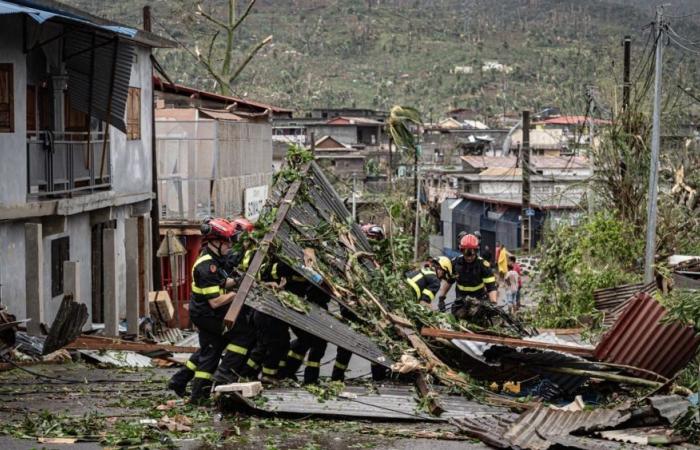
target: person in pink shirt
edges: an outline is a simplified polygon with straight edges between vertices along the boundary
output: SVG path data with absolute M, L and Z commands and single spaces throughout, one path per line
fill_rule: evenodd
M 509 263 L 513 265 L 513 269 L 518 275 L 518 285 L 516 297 L 516 305 L 519 309 L 521 305 L 520 301 L 521 299 L 522 279 L 522 270 L 521 266 L 517 263 L 515 255 L 510 255 L 509 259 Z

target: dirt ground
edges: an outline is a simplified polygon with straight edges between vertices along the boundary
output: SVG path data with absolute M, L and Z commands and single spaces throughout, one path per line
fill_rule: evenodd
M 192 449 L 222 448 L 233 449 L 330 449 L 334 450 L 367 448 L 388 449 L 420 449 L 443 450 L 486 447 L 455 435 L 456 428 L 446 423 L 439 424 L 328 420 L 308 418 L 255 417 L 242 414 L 222 414 L 214 407 L 192 407 L 178 403 L 166 412 L 157 407 L 178 399 L 172 392 L 165 390 L 165 383 L 174 369 L 130 369 L 100 368 L 84 362 L 32 366 L 27 369 L 53 379 L 37 377 L 17 369 L 0 373 L 0 449 L 58 448 L 90 449 L 108 447 L 134 447 L 149 448 L 170 447 Z M 178 432 L 159 430 L 155 423 L 164 415 L 189 423 L 190 430 Z M 75 436 L 82 436 L 79 442 L 72 444 L 41 443 L 37 439 L 42 436 Z

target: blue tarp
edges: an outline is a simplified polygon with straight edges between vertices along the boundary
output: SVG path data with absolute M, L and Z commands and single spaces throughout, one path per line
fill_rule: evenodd
M 40 24 L 42 24 L 46 21 L 56 17 L 73 22 L 91 26 L 132 38 L 137 34 L 137 30 L 132 28 L 116 25 L 105 25 L 95 23 L 86 18 L 56 10 L 51 10 L 42 7 L 31 0 L 27 0 L 19 2 L 11 2 L 0 0 L 0 15 L 7 14 L 24 14 Z

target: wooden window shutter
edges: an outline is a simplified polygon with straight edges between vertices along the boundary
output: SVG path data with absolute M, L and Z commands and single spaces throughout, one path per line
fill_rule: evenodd
M 141 122 L 141 100 L 140 102 L 141 94 L 141 89 L 139 88 L 130 87 L 128 92 L 127 105 L 127 118 L 126 122 L 127 128 L 127 140 L 137 140 L 141 138 L 140 130 Z
M 14 132 L 14 94 L 13 65 L 5 63 L 0 65 L 0 133 L 10 133 Z

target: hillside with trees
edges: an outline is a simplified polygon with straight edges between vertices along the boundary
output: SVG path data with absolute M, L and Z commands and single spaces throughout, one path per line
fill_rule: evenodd
M 231 89 L 237 94 L 299 109 L 333 105 L 387 109 L 393 104 L 415 105 L 425 116 L 439 116 L 452 107 L 478 108 L 486 118 L 527 108 L 535 110 L 552 105 L 561 107 L 564 112 L 584 112 L 586 88 L 594 86 L 612 96 L 620 95 L 622 72 L 622 39 L 627 33 L 633 38 L 633 65 L 638 80 L 643 78 L 648 55 L 644 52 L 654 11 L 650 0 L 510 0 L 367 0 L 363 1 L 293 0 L 283 1 L 259 0 L 243 26 L 237 30 L 234 58 L 243 59 L 250 48 L 270 34 L 274 36 L 235 81 Z M 206 50 L 214 31 L 197 13 L 196 2 L 181 0 L 150 0 L 154 13 L 154 31 L 171 37 L 192 48 Z M 215 82 L 190 54 L 181 50 L 159 50 L 156 56 L 174 81 L 216 90 Z M 680 87 L 693 94 L 699 84 L 697 56 L 670 49 L 665 60 L 672 90 Z M 93 0 L 66 0 L 71 4 L 128 24 L 139 24 L 143 0 L 108 2 Z M 691 39 L 700 39 L 695 15 L 674 21 L 675 30 Z M 203 11 L 215 17 L 225 16 L 228 0 L 201 1 Z M 692 7 L 688 1 L 666 7 L 669 14 L 688 14 Z M 213 47 L 213 57 L 223 59 L 224 47 L 221 43 Z M 248 3 L 240 0 L 236 8 L 242 13 Z

